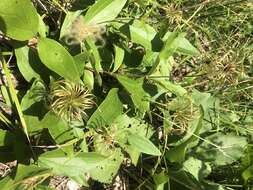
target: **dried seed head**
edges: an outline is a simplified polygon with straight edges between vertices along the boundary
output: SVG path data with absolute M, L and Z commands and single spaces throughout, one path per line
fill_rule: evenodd
M 104 34 L 106 30 L 105 25 L 93 23 L 91 24 L 85 24 L 85 23 L 82 16 L 79 16 L 73 23 L 69 31 L 67 40 L 66 41 L 69 45 L 76 44 L 78 44 L 85 40 L 85 39 L 90 37 L 96 41 L 101 40 L 99 41 L 103 41 L 102 35 Z
M 194 105 L 191 99 L 186 98 L 182 98 L 175 101 L 173 107 L 174 107 L 173 112 L 171 109 L 171 114 L 170 112 L 172 125 L 171 133 L 175 135 L 181 135 L 187 132 L 190 122 L 194 120 L 195 118 L 199 116 L 199 110 L 198 106 Z M 168 108 L 173 104 L 168 103 Z
M 61 81 L 54 82 L 51 88 L 50 93 L 50 109 L 54 111 L 56 114 L 65 119 L 69 121 L 87 119 L 87 115 L 86 111 L 92 108 L 95 104 L 96 103 L 92 100 L 94 99 L 94 95 L 89 92 L 88 88 L 82 85 L 73 83 L 73 82 L 63 80 L 59 80 Z

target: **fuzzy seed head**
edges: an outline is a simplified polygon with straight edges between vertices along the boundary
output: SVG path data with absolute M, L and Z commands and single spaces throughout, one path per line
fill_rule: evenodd
M 92 100 L 94 99 L 94 95 L 89 92 L 88 88 L 79 84 L 76 84 L 69 81 L 61 80 L 56 82 L 52 85 L 52 86 L 50 94 L 50 109 L 54 111 L 56 114 L 65 119 L 69 121 L 87 119 L 87 115 L 86 111 L 92 108 L 95 104 L 96 103 Z
M 73 23 L 69 31 L 67 42 L 69 44 L 78 44 L 82 42 L 86 39 L 88 38 L 92 38 L 93 40 L 98 41 L 98 40 L 103 41 L 102 35 L 105 33 L 106 29 L 104 25 L 100 24 L 93 23 L 91 24 L 86 24 L 84 21 L 82 16 L 79 16 Z

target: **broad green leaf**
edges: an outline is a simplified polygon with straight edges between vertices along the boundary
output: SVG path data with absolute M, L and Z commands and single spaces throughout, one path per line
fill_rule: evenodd
M 39 165 L 47 168 L 51 168 L 54 174 L 59 175 L 63 175 L 67 176 L 71 178 L 80 184 L 82 184 L 82 179 L 83 181 L 86 175 L 90 176 L 94 179 L 106 183 L 110 183 L 114 177 L 118 170 L 123 159 L 123 155 L 120 151 L 116 151 L 108 157 L 106 157 L 97 153 L 92 152 L 88 153 L 77 153 L 71 156 L 68 156 L 63 152 L 59 150 L 55 150 L 42 154 L 39 158 Z
M 46 78 L 42 76 L 44 75 L 47 75 L 47 71 L 45 67 L 40 61 L 38 55 L 33 50 L 26 46 L 22 47 L 15 49 L 15 54 L 17 61 L 17 65 L 24 78 L 27 80 L 25 81 L 31 82 L 33 79 Z
M 156 83 L 157 83 L 158 86 L 166 92 L 168 92 L 168 91 L 178 96 L 183 96 L 187 94 L 186 88 L 185 90 L 182 86 L 178 85 L 180 84 L 175 84 L 170 81 L 169 80 L 165 78 L 160 78 L 155 76 L 150 80 L 152 80 Z
M 112 89 L 111 89 L 104 101 L 103 101 L 92 115 L 88 121 L 87 124 L 88 127 L 99 127 L 109 125 L 112 123 L 115 118 L 122 114 L 123 110 L 123 105 L 119 98 L 118 93 L 118 89 L 114 88 Z
M 172 64 L 169 61 L 170 57 L 176 52 L 178 46 L 175 42 L 178 37 L 178 33 L 174 32 L 168 36 L 162 49 L 160 52 L 156 61 L 149 72 L 150 76 L 151 74 L 155 74 L 155 72 L 159 71 L 160 67 L 164 66 L 162 65 L 170 64 L 168 67 L 170 72 L 172 68 Z M 162 73 L 161 70 L 160 73 Z
M 17 40 L 23 41 L 28 40 L 34 36 L 38 30 L 39 20 L 36 10 L 33 6 L 31 1 L 29 0 L 1 0 L 0 3 L 0 30 L 9 37 L 14 39 Z
M 130 132 L 128 137 L 127 137 L 129 144 L 133 146 L 139 151 L 143 153 L 144 153 L 156 156 L 160 156 L 161 154 L 161 153 L 157 147 L 148 139 L 144 137 L 137 134 L 131 133 Z
M 104 160 L 97 164 L 96 167 L 93 168 L 88 171 L 93 179 L 103 183 L 111 183 L 115 176 L 117 174 L 124 157 L 120 149 L 115 149 L 113 153 L 108 157 Z
M 128 135 L 129 131 L 132 133 L 137 134 L 148 139 L 152 136 L 154 131 L 146 124 L 141 122 L 140 119 L 134 117 L 130 117 L 125 114 L 118 116 L 114 121 L 112 126 L 113 126 L 117 129 L 115 134 L 115 129 L 112 129 L 113 132 L 114 130 L 116 142 L 119 144 L 122 149 L 128 153 L 131 159 L 132 163 L 136 166 L 138 162 L 139 157 L 141 153 L 137 148 L 128 143 Z
M 193 157 L 188 158 L 183 164 L 183 168 L 187 173 L 191 174 L 194 178 L 200 182 L 211 173 L 211 166 L 204 162 L 200 160 Z
M 206 189 L 212 190 L 216 190 L 215 185 L 218 185 L 216 184 L 209 184 L 210 182 L 206 180 L 204 180 L 208 177 L 211 172 L 211 166 L 207 163 L 197 159 L 197 158 L 193 157 L 189 157 L 182 165 L 182 168 L 178 169 L 169 169 L 168 173 L 170 180 L 170 188 L 172 189 L 183 190 L 187 189 L 202 190 L 208 190 Z M 213 189 L 210 188 L 213 187 Z
M 199 53 L 199 52 L 185 37 L 186 34 L 184 33 L 180 33 L 182 34 L 179 34 L 174 43 L 177 44 L 177 52 L 183 54 L 190 55 L 194 56 L 192 55 L 198 55 Z M 173 33 L 169 31 L 164 35 L 163 39 L 165 40 Z
M 83 52 L 73 57 L 77 68 L 78 68 L 79 74 L 82 75 L 84 71 L 84 68 L 86 64 L 89 60 L 89 55 L 87 51 L 86 51 L 84 52 Z
M 65 120 L 59 117 L 55 114 L 52 112 L 48 112 L 45 116 L 41 122 L 40 127 L 40 128 L 44 128 L 48 129 L 50 134 L 53 138 L 56 143 L 58 144 L 62 144 L 67 142 L 75 138 L 73 130 L 68 124 Z
M 220 165 L 225 165 L 230 164 L 236 161 L 240 158 L 241 158 L 246 147 L 247 143 L 247 138 L 242 136 L 238 136 L 233 134 L 226 134 L 217 133 L 205 138 L 206 140 L 199 146 L 198 147 L 197 152 L 200 157 L 207 161 L 213 162 L 215 164 L 219 166 Z
M 35 165 L 30 165 L 28 166 L 20 164 L 19 163 L 15 177 L 16 182 L 17 181 L 20 181 L 25 179 L 30 178 L 37 176 L 41 176 L 42 175 L 47 174 L 51 171 L 46 168 L 40 167 L 39 167 Z
M 165 172 L 163 171 L 158 174 L 155 174 L 153 177 L 156 187 L 156 189 L 154 190 L 164 190 L 165 183 L 166 184 L 169 180 L 169 176 L 165 174 Z
M 143 78 L 138 79 L 134 80 L 129 78 L 125 76 L 117 75 L 117 77 L 118 81 L 122 84 L 129 93 L 133 102 L 142 114 L 149 110 L 150 103 L 149 102 L 150 95 L 143 89 Z
M 45 153 L 41 155 L 40 156 L 38 161 L 39 165 L 53 170 L 51 171 L 56 175 L 68 176 L 69 177 L 78 183 L 87 186 L 87 182 L 85 180 L 85 175 L 89 174 L 90 170 L 94 170 L 99 163 L 106 159 L 106 157 L 96 153 L 77 153 L 71 156 L 67 155 L 62 151 L 58 149 L 59 150 L 50 151 Z
M 113 68 L 112 72 L 116 72 L 122 64 L 123 62 L 124 57 L 125 53 L 124 49 L 123 49 L 120 47 L 116 45 L 114 45 L 115 52 L 115 56 Z
M 211 174 L 211 165 L 210 165 L 206 162 L 204 162 L 193 157 L 189 157 L 183 164 L 183 166 L 180 170 L 176 170 L 176 171 L 171 170 L 168 172 L 170 177 L 170 188 L 172 189 L 183 190 L 187 189 L 202 190 L 226 190 L 220 185 L 205 179 Z
M 116 23 L 113 25 L 117 28 L 134 43 L 142 45 L 146 50 L 159 50 L 161 45 L 162 45 L 162 41 L 158 38 L 156 37 L 157 33 L 154 28 L 142 21 L 136 20 L 135 19 L 132 23 L 122 24 Z
M 201 105 L 204 111 L 205 112 L 209 110 L 207 109 L 213 108 L 213 107 L 215 104 L 216 99 L 213 97 L 212 97 L 210 93 L 208 93 L 200 92 L 194 89 L 192 93 L 192 97 L 195 104 L 197 105 Z
M 4 178 L 4 179 L 0 181 L 0 185 L 1 189 L 12 190 L 28 189 L 28 184 L 26 184 L 26 181 L 38 179 L 39 181 L 40 177 L 44 177 L 46 175 L 50 176 L 50 170 L 46 168 L 40 167 L 33 165 L 26 166 L 26 165 L 19 164 L 14 178 L 8 176 Z
M 51 70 L 53 71 L 62 77 L 71 81 L 78 83 L 79 81 L 79 73 L 73 58 L 65 48 L 60 44 L 54 40 L 46 38 L 41 38 L 38 43 L 38 50 L 39 56 L 43 64 Z
M 159 52 L 155 52 L 151 50 L 147 50 L 146 49 L 145 54 L 142 61 L 142 65 L 146 66 L 147 67 L 152 67 L 155 63 L 159 54 Z
M 23 112 L 25 120 L 27 125 L 27 129 L 29 133 L 36 132 L 42 129 L 41 127 L 40 129 L 40 121 L 46 113 L 48 110 L 46 109 L 44 101 L 46 97 L 45 96 L 47 92 L 46 91 L 45 86 L 43 82 L 39 80 L 35 80 L 30 88 L 23 97 L 21 101 L 21 108 Z
M 198 51 L 184 38 L 184 34 L 182 33 L 172 32 L 168 32 L 164 38 L 165 40 L 164 45 L 158 56 L 158 57 L 155 63 L 151 69 L 149 73 L 149 74 L 153 74 L 155 76 L 161 76 L 159 75 L 165 76 L 163 75 L 168 76 L 166 73 L 170 73 L 172 69 L 173 64 L 171 63 L 174 63 L 170 61 L 172 55 L 176 52 L 194 55 L 198 54 Z M 164 69 L 167 72 L 165 73 L 164 74 Z
M 177 52 L 182 53 L 180 54 L 193 55 L 191 56 L 195 55 L 198 55 L 199 53 L 199 51 L 186 39 L 183 35 L 179 35 L 179 36 L 175 41 L 175 42 L 178 46 L 177 48 Z
M 106 22 L 114 20 L 121 11 L 127 1 L 128 0 L 98 0 L 95 4 L 90 7 L 84 17 L 84 22 L 87 24 L 97 24 Z

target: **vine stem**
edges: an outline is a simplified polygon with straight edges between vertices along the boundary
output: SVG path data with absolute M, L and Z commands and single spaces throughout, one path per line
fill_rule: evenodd
M 16 91 L 14 87 L 14 85 L 11 78 L 11 75 L 6 62 L 2 55 L 0 53 L 0 62 L 1 64 L 6 77 L 7 83 L 8 83 L 11 97 L 13 100 L 18 113 L 23 130 L 26 136 L 29 143 L 29 146 L 31 150 L 32 154 L 35 160 L 35 158 L 36 158 L 31 145 L 30 139 L 28 134 L 27 125 L 25 121 L 24 117 L 19 100 L 18 99 Z M 11 56 L 12 58 L 12 55 Z

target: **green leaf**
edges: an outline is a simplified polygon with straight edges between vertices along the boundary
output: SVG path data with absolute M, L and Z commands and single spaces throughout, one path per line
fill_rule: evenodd
M 191 174 L 194 178 L 200 182 L 204 180 L 204 178 L 208 176 L 211 172 L 211 166 L 207 163 L 193 157 L 188 158 L 183 164 L 183 168 L 187 173 Z
M 93 89 L 94 85 L 94 77 L 93 72 L 88 70 L 84 70 L 83 80 L 84 84 L 86 84 L 90 90 Z M 92 67 L 91 63 L 87 63 L 86 66 L 91 68 Z
M 48 112 L 43 119 L 40 124 L 40 128 L 46 128 L 48 129 L 50 134 L 53 138 L 56 143 L 58 144 L 62 144 L 67 142 L 75 138 L 73 130 L 68 124 L 67 121 L 64 120 L 52 112 Z
M 33 180 L 36 178 L 42 177 L 46 175 L 49 176 L 51 171 L 50 170 L 46 168 L 40 167 L 33 165 L 26 166 L 26 165 L 19 164 L 14 178 L 8 176 L 4 178 L 4 179 L 0 181 L 0 185 L 1 189 L 15 190 L 26 189 L 27 189 L 27 185 L 25 185 L 26 180 Z
M 16 187 L 20 184 L 15 184 L 13 179 L 9 176 L 6 177 L 0 180 L 0 184 L 1 188 L 10 189 L 8 190 L 13 190 L 18 189 Z
M 39 18 L 38 32 L 40 37 L 46 38 L 48 30 L 48 28 L 44 22 L 42 17 L 38 14 L 37 14 Z
M 116 23 L 113 25 L 117 28 L 134 43 L 142 45 L 146 50 L 150 50 L 154 49 L 155 50 L 160 49 L 161 44 L 162 46 L 162 41 L 158 38 L 156 38 L 157 33 L 155 29 L 149 25 L 142 21 L 136 20 L 135 19 L 132 23 L 122 24 Z
M 172 68 L 172 64 L 169 61 L 170 57 L 176 52 L 178 46 L 175 42 L 178 36 L 178 33 L 174 32 L 168 36 L 162 49 L 160 52 L 156 61 L 149 72 L 150 76 L 151 74 L 155 74 L 155 72 L 159 71 L 159 73 L 163 73 L 162 72 L 160 68 L 161 66 L 162 68 L 164 64 L 165 65 L 169 64 L 168 68 L 168 72 L 170 72 Z
M 224 190 L 224 188 L 220 185 L 205 179 L 211 174 L 211 165 L 206 162 L 205 162 L 193 157 L 189 157 L 183 164 L 183 167 L 179 170 L 176 171 L 170 170 L 169 173 L 171 184 L 170 188 L 180 190 L 190 189 L 203 190 Z
M 201 109 L 201 113 L 191 122 L 189 127 L 191 130 L 187 132 L 186 136 L 178 141 L 175 145 L 174 143 L 175 146 L 167 151 L 166 152 L 165 156 L 167 160 L 168 160 L 171 162 L 183 162 L 185 158 L 185 154 L 187 149 L 191 142 L 193 142 L 198 139 L 197 138 L 196 135 L 198 135 L 202 126 L 203 115 L 203 111 Z
M 185 90 L 182 86 L 181 86 L 177 84 L 172 83 L 172 82 L 165 78 L 154 77 L 150 80 L 152 80 L 161 88 L 166 92 L 168 91 L 178 96 L 183 96 L 187 94 L 186 88 Z
M 88 121 L 87 124 L 88 127 L 97 127 L 106 125 L 110 125 L 113 121 L 116 118 L 123 113 L 123 105 L 119 98 L 118 93 L 118 89 L 114 88 L 112 89 L 111 89 L 104 101 L 103 101 L 92 115 Z
M 121 11 L 127 1 L 128 0 L 98 0 L 95 4 L 90 7 L 84 17 L 84 22 L 87 24 L 97 24 L 106 22 L 114 20 Z
M 140 119 L 133 117 L 129 117 L 128 115 L 124 114 L 119 116 L 114 120 L 114 121 L 112 125 L 113 127 L 114 125 L 117 130 L 115 137 L 116 141 L 120 146 L 122 148 L 128 153 L 131 159 L 132 163 L 136 166 L 138 162 L 139 157 L 141 153 L 136 147 L 128 143 L 128 134 L 129 130 L 130 132 L 149 139 L 153 134 L 153 130 L 146 124 L 141 122 Z M 115 129 L 112 129 L 114 132 L 115 133 Z
M 0 30 L 9 37 L 14 39 L 17 40 L 23 41 L 27 40 L 31 38 L 35 35 L 38 30 L 39 20 L 36 10 L 33 6 L 30 0 L 1 0 L 0 3 Z
M 183 35 L 179 35 L 177 39 L 176 38 L 175 42 L 177 45 L 177 52 L 182 53 L 180 54 L 190 55 L 195 56 L 193 55 L 198 55 L 199 53 L 199 51 L 186 39 Z
M 149 110 L 150 105 L 149 100 L 150 96 L 143 88 L 143 78 L 138 79 L 134 80 L 129 78 L 125 76 L 117 75 L 117 77 L 118 81 L 122 84 L 129 93 L 133 102 L 142 114 Z
M 24 116 L 27 126 L 28 132 L 36 132 L 40 130 L 41 130 L 40 125 L 40 121 L 46 113 L 48 111 L 45 107 L 45 105 L 44 101 L 46 97 L 45 97 L 47 92 L 46 91 L 44 83 L 39 80 L 35 80 L 32 85 L 31 87 L 26 93 L 22 99 L 21 104 L 21 106 Z
M 90 61 L 93 67 L 98 74 L 101 71 L 103 71 L 101 64 L 101 60 L 99 52 L 97 47 L 96 46 L 95 42 L 90 38 L 87 38 L 86 40 L 87 48 L 90 53 Z
M 0 86 L 1 90 L 1 94 L 5 102 L 6 106 L 11 107 L 12 107 L 13 104 L 14 106 L 14 102 L 11 96 L 10 92 L 9 87 L 7 87 L 3 85 Z
M 252 165 L 248 167 L 243 171 L 242 176 L 243 179 L 245 183 L 247 183 L 249 179 L 253 177 L 253 165 Z
M 198 55 L 199 53 L 199 52 L 185 37 L 186 34 L 184 33 L 180 33 L 176 39 L 174 43 L 177 44 L 177 48 L 176 51 L 181 54 L 189 55 L 193 56 L 194 55 Z M 164 35 L 163 39 L 165 40 L 173 33 L 169 31 Z
M 110 183 L 118 171 L 118 170 L 123 159 L 123 156 L 120 150 L 115 150 L 113 154 L 108 157 L 93 152 L 87 153 L 77 153 L 73 155 L 68 156 L 63 152 L 59 150 L 55 150 L 42 154 L 39 158 L 39 165 L 48 168 L 52 168 L 54 174 L 59 175 L 64 175 L 69 177 L 81 184 L 86 175 L 90 176 L 94 179 L 104 183 Z
M 205 137 L 206 141 L 202 142 L 204 143 L 198 147 L 197 151 L 198 155 L 204 159 L 204 160 L 212 162 L 218 166 L 230 164 L 238 160 L 243 154 L 247 144 L 247 138 L 242 136 L 238 136 L 233 134 L 227 134 L 225 135 L 220 133 L 216 133 L 206 138 Z
M 80 75 L 82 75 L 84 71 L 84 68 L 86 64 L 89 60 L 89 55 L 87 51 L 86 51 L 84 52 L 83 52 L 73 57 L 76 65 L 78 69 Z
M 108 157 L 104 160 L 97 164 L 94 168 L 89 170 L 90 174 L 93 179 L 103 183 L 111 183 L 115 176 L 117 174 L 124 157 L 123 156 L 120 149 L 115 149 L 113 153 Z
M 6 130 L 4 130 L 0 129 L 0 148 L 2 146 L 6 146 L 7 145 L 6 142 L 6 138 L 8 134 L 9 136 L 9 133 L 11 133 Z
M 75 62 L 78 69 L 80 75 L 83 75 L 83 81 L 85 85 L 87 85 L 90 90 L 92 90 L 94 85 L 94 77 L 93 72 L 87 69 L 84 68 L 87 67 L 92 69 L 92 66 L 89 59 L 89 52 L 85 51 L 75 56 L 74 57 Z
M 115 56 L 113 68 L 112 72 L 116 72 L 120 67 L 122 65 L 125 53 L 124 49 L 123 49 L 120 47 L 116 45 L 114 45 L 115 52 Z
M 71 155 L 67 155 L 62 151 L 58 149 L 56 150 L 47 152 L 41 155 L 40 156 L 38 161 L 39 165 L 48 168 L 52 169 L 53 173 L 56 175 L 60 175 L 67 176 L 71 178 L 78 183 L 87 185 L 85 181 L 85 175 L 87 175 L 94 171 L 99 164 L 103 163 L 104 160 L 106 160 L 106 157 L 96 153 L 78 153 Z
M 201 105 L 204 111 L 205 112 L 209 110 L 207 109 L 213 108 L 213 107 L 215 104 L 216 99 L 209 93 L 200 92 L 195 89 L 193 89 L 192 96 L 194 103 L 199 106 L 200 105 Z
M 43 64 L 51 70 L 53 71 L 64 78 L 77 83 L 79 82 L 79 73 L 73 58 L 65 48 L 60 44 L 54 40 L 46 38 L 41 38 L 38 43 L 38 50 L 39 56 Z
M 15 54 L 17 61 L 17 63 L 19 70 L 22 74 L 26 81 L 30 82 L 34 79 L 37 79 L 42 78 L 44 77 L 42 76 L 47 74 L 47 71 L 45 67 L 40 61 L 37 54 L 31 49 L 29 47 L 25 46 L 24 47 L 18 48 L 15 49 Z
M 139 151 L 143 153 L 144 153 L 156 156 L 160 156 L 161 154 L 161 153 L 157 147 L 148 139 L 144 137 L 137 134 L 132 133 L 131 132 L 127 138 L 129 143 L 129 144 L 133 146 Z
M 203 177 L 203 178 L 207 176 L 205 175 L 210 173 L 210 166 L 204 163 L 203 163 L 199 160 L 190 157 L 190 158 L 183 163 L 183 168 L 180 169 L 175 171 L 173 169 L 168 172 L 170 179 L 170 188 L 173 189 L 181 190 L 190 189 L 206 190 L 206 189 L 202 183 L 204 181 L 198 179 Z
M 165 172 L 163 171 L 158 174 L 155 174 L 153 177 L 156 187 L 156 189 L 154 190 L 164 190 L 165 183 L 166 184 L 169 180 L 169 176 L 165 174 Z

